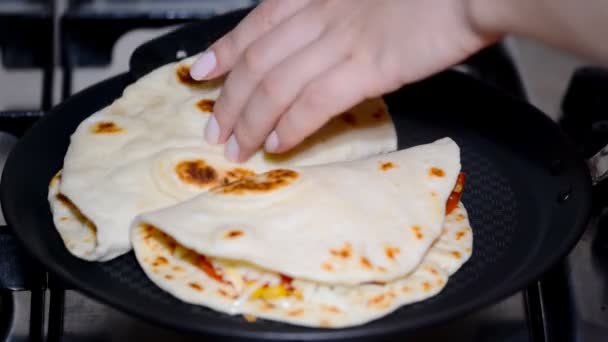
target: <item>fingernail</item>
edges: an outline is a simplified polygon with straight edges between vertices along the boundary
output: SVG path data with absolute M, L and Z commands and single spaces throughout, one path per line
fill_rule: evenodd
M 208 143 L 213 144 L 218 144 L 219 138 L 220 128 L 218 123 L 213 114 L 208 121 L 205 130 L 205 138 Z
M 233 162 L 238 162 L 239 152 L 240 154 L 240 149 L 238 143 L 233 133 L 228 140 L 225 146 L 225 157 L 229 160 Z
M 201 80 L 207 76 L 216 66 L 217 62 L 215 54 L 211 51 L 207 51 L 202 54 L 192 65 L 190 69 L 190 75 L 193 79 L 197 80 Z
M 264 147 L 267 152 L 275 152 L 278 150 L 279 146 L 279 139 L 277 134 L 276 131 L 272 131 L 265 141 L 265 145 Z

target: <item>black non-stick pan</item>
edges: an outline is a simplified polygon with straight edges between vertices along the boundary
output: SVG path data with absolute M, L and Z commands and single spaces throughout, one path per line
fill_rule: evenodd
M 451 137 L 461 146 L 463 171 L 468 175 L 463 200 L 469 211 L 474 235 L 474 252 L 469 262 L 451 278 L 444 291 L 429 300 L 403 307 L 386 317 L 361 326 L 336 330 L 307 328 L 261 320 L 250 324 L 239 316 L 231 316 L 181 302 L 158 288 L 146 278 L 131 253 L 105 263 L 92 263 L 75 258 L 68 253 L 54 228 L 47 200 L 48 183 L 55 172 L 60 169 L 72 133 L 82 120 L 120 96 L 123 89 L 137 77 L 162 63 L 174 59 L 178 48 L 193 53 L 202 48 L 235 25 L 243 12 L 189 26 L 170 35 L 169 43 L 154 42 L 135 53 L 131 65 L 133 73 L 121 74 L 82 91 L 58 106 L 42 119 L 20 140 L 8 159 L 2 179 L 1 197 L 5 216 L 12 230 L 28 251 L 52 272 L 76 288 L 95 298 L 132 314 L 169 327 L 195 333 L 258 339 L 292 339 L 315 340 L 374 337 L 386 334 L 409 331 L 450 319 L 481 306 L 489 304 L 517 291 L 533 281 L 568 252 L 580 236 L 590 213 L 591 183 L 589 170 L 566 137 L 552 121 L 533 107 L 503 94 L 488 86 L 456 72 L 446 72 L 387 95 L 386 99 L 397 129 L 400 148 L 426 143 L 445 136 Z

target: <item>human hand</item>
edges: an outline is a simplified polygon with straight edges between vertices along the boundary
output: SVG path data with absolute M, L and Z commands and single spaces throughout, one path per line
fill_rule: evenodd
M 232 161 L 245 161 L 263 144 L 267 152 L 280 153 L 290 149 L 321 127 L 331 118 L 367 98 L 378 96 L 442 70 L 461 61 L 498 38 L 478 31 L 470 21 L 466 0 L 265 0 L 234 29 L 211 46 L 191 67 L 191 76 L 196 79 L 208 79 L 220 76 L 230 71 L 205 132 L 207 140 L 212 143 L 225 143 L 225 156 Z

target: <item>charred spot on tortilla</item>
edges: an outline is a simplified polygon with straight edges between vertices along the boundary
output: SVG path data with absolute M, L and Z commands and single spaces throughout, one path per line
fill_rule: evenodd
M 198 101 L 196 105 L 202 112 L 213 112 L 214 110 L 215 101 L 210 99 L 203 99 L 199 101 Z
M 453 251 L 450 253 L 454 258 L 459 259 L 462 257 L 461 253 L 458 251 Z
M 55 185 L 53 184 L 57 183 L 61 181 L 61 176 L 62 170 L 59 170 L 51 179 L 51 181 L 49 183 L 49 187 Z
M 352 247 L 349 243 L 345 243 L 342 247 L 335 249 L 331 249 L 330 252 L 333 256 L 339 257 L 345 259 L 349 258 L 352 254 Z
M 257 321 L 257 317 L 255 315 L 247 314 L 243 314 L 244 319 L 248 322 L 251 323 L 255 323 Z
M 91 127 L 91 132 L 95 134 L 112 134 L 121 132 L 123 129 L 115 123 L 110 121 L 100 121 L 102 122 L 98 122 Z
M 89 229 L 92 233 L 96 234 L 97 230 L 96 226 L 88 217 L 84 215 L 76 205 L 66 196 L 60 193 L 56 194 L 56 198 L 64 207 L 70 211 L 73 217 L 78 221 Z
M 234 239 L 240 237 L 244 235 L 244 233 L 242 230 L 234 229 L 232 230 L 230 230 L 225 233 L 224 236 L 227 239 Z
M 431 176 L 439 177 L 443 177 L 445 176 L 445 172 L 443 169 L 436 167 L 432 167 L 431 169 L 430 167 L 429 174 Z
M 384 110 L 381 108 L 377 109 L 372 115 L 373 118 L 379 120 L 384 118 L 385 114 L 384 115 Z
M 168 280 L 172 280 L 174 278 L 173 275 L 167 274 L 163 277 Z
M 321 304 L 321 309 L 326 312 L 334 314 L 339 314 L 343 312 L 338 308 L 339 307 L 333 305 Z
M 154 261 L 152 264 L 152 266 L 156 267 L 161 266 L 168 264 L 168 259 L 163 256 L 158 256 Z
M 411 228 L 416 238 L 416 239 L 421 240 L 423 237 L 423 235 L 421 231 L 422 230 L 420 226 L 416 225 L 415 225 L 411 227 Z
M 399 255 L 400 251 L 400 248 L 396 247 L 392 247 L 388 246 L 390 247 L 385 247 L 385 253 L 388 259 L 393 260 L 394 260 L 398 253 Z
M 321 266 L 322 269 L 329 272 L 333 270 L 333 266 L 332 264 L 328 262 L 324 262 Z
M 423 282 L 422 287 L 423 291 L 428 292 L 432 289 L 432 284 L 428 282 Z
M 204 82 L 205 81 L 198 81 L 193 79 L 190 74 L 190 67 L 186 65 L 179 65 L 176 70 L 176 74 L 177 78 L 181 83 L 192 86 L 193 85 L 197 85 Z
M 225 172 L 225 176 L 222 181 L 222 185 L 226 185 L 232 182 L 246 178 L 255 176 L 257 174 L 253 171 L 245 168 L 236 168 L 232 169 Z
M 319 323 L 319 326 L 323 328 L 328 328 L 332 326 L 331 321 L 327 319 L 321 319 Z
M 360 264 L 363 268 L 367 269 L 371 269 L 372 268 L 372 264 L 371 263 L 367 257 L 361 257 L 360 260 Z
M 204 288 L 201 284 L 194 282 L 190 282 L 188 285 L 193 289 L 197 291 L 201 292 L 205 289 Z
M 271 192 L 288 185 L 295 181 L 299 176 L 296 171 L 285 169 L 275 169 L 259 176 L 249 177 L 240 180 L 214 189 L 214 193 L 230 194 L 241 195 L 241 194 L 264 193 Z
M 434 275 L 438 275 L 439 273 L 435 268 L 431 267 L 427 267 L 426 270 L 430 273 Z
M 397 167 L 393 162 L 381 162 L 380 166 L 380 170 L 383 171 L 387 171 L 391 169 L 393 169 Z
M 465 217 L 462 213 L 460 213 L 456 216 L 456 220 L 458 221 L 462 221 L 466 218 Z
M 291 310 L 287 312 L 287 315 L 293 317 L 295 317 L 300 316 L 304 314 L 305 310 L 301 308 L 296 309 L 292 310 Z
M 214 185 L 218 178 L 218 174 L 214 168 L 206 164 L 204 160 L 199 159 L 197 160 L 183 161 L 176 165 L 175 171 L 182 182 L 199 187 L 207 187 L 211 185 Z
M 346 112 L 340 115 L 341 120 L 351 126 L 356 126 L 357 124 L 357 119 L 355 115 L 349 112 Z
M 464 230 L 456 232 L 455 237 L 456 240 L 460 240 L 462 238 L 466 235 L 466 231 Z

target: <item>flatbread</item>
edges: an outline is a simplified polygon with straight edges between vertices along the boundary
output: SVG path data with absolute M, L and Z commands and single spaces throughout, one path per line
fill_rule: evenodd
M 441 291 L 447 283 L 448 277 L 459 269 L 470 257 L 472 250 L 473 238 L 467 214 L 463 204 L 459 203 L 458 207 L 447 215 L 442 233 L 414 272 L 386 283 L 371 283 L 349 286 L 328 284 L 296 279 L 288 283 L 278 274 L 242 261 L 237 262 L 214 258 L 207 259 L 222 277 L 223 281 L 212 278 L 202 270 L 199 262 L 201 255 L 179 244 L 172 238 L 151 225 L 141 224 L 133 229 L 132 236 L 136 257 L 148 277 L 163 290 L 186 302 L 205 306 L 215 310 L 233 315 L 242 314 L 251 321 L 258 317 L 305 326 L 316 327 L 338 328 L 362 324 L 387 315 L 401 306 L 428 299 Z M 269 253 L 270 246 L 264 252 Z
M 242 260 L 294 277 L 329 283 L 354 284 L 372 281 L 389 281 L 412 271 L 418 265 L 430 246 L 440 234 L 445 216 L 446 202 L 454 187 L 460 171 L 459 147 L 452 139 L 445 138 L 435 142 L 362 160 L 314 166 L 275 170 L 218 187 L 174 206 L 143 214 L 135 220 L 134 225 L 142 223 L 153 225 L 196 252 L 215 257 Z
M 73 134 L 64 161 L 62 176 L 54 195 L 48 194 L 57 229 L 64 241 L 73 241 L 65 246 L 75 255 L 90 260 L 109 260 L 130 250 L 129 227 L 132 220 L 137 214 L 174 204 L 206 191 L 210 188 L 247 176 L 279 167 L 317 164 L 356 159 L 397 149 L 396 131 L 382 99 L 368 100 L 334 119 L 293 151 L 284 155 L 271 155 L 260 151 L 244 164 L 234 164 L 223 158 L 223 146 L 207 144 L 203 138 L 203 131 L 221 89 L 222 80 L 199 82 L 190 79 L 188 71 L 194 57 L 183 61 L 162 66 L 126 88 L 121 98 L 83 121 Z M 89 225 L 93 227 L 93 247 L 82 239 L 90 237 Z M 67 201 L 72 210 L 66 212 L 64 205 Z M 57 219 L 72 214 L 70 220 Z

